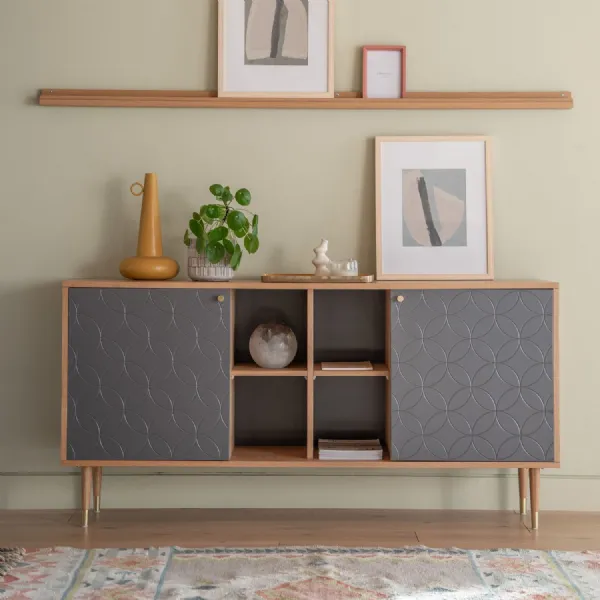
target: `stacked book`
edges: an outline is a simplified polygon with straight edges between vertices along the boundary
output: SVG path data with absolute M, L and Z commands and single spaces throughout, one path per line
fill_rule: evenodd
M 381 444 L 378 439 L 370 440 L 342 440 L 318 439 L 319 460 L 326 460 L 370 461 L 383 460 L 383 450 Z

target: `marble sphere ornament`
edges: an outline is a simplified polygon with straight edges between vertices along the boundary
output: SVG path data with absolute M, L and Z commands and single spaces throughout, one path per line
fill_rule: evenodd
M 282 369 L 288 366 L 292 362 L 296 355 L 298 347 L 296 336 L 291 328 L 284 324 L 278 323 L 268 323 L 259 325 L 252 334 L 250 338 L 249 347 L 250 353 L 252 358 L 259 367 L 270 369 Z

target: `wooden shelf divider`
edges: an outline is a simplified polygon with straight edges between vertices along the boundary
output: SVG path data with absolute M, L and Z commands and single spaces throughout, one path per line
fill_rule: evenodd
M 308 370 L 306 364 L 301 364 L 293 363 L 289 366 L 283 369 L 266 369 L 252 363 L 247 363 L 245 364 L 237 364 L 232 368 L 231 373 L 233 377 L 243 376 L 262 377 L 260 376 L 281 377 L 306 377 L 308 374 Z
M 373 363 L 373 370 L 324 370 L 322 367 L 322 363 L 315 364 L 314 374 L 318 377 L 389 377 L 390 371 L 388 367 L 385 364 Z
M 305 446 L 236 446 L 231 460 L 237 462 L 239 466 L 252 466 L 256 464 L 267 463 L 292 463 L 303 462 L 307 460 L 306 451 Z
M 39 95 L 39 104 L 43 106 L 84 107 L 179 108 L 282 109 L 389 110 L 538 110 L 545 109 L 566 110 L 574 107 L 572 93 L 567 91 L 551 92 L 411 92 L 401 99 L 374 99 L 362 98 L 360 92 L 337 92 L 333 98 L 219 98 L 215 91 L 117 90 L 46 89 L 41 89 Z
M 306 301 L 307 335 L 307 386 L 306 390 L 307 430 L 306 453 L 307 459 L 314 459 L 315 420 L 315 398 L 314 385 L 315 365 L 314 361 L 315 333 L 315 294 L 313 288 L 307 291 Z
M 556 463 L 484 461 L 476 462 L 428 461 L 413 462 L 409 461 L 392 462 L 388 451 L 385 447 L 382 461 L 337 461 L 319 460 L 317 450 L 312 459 L 307 459 L 307 449 L 303 446 L 236 446 L 231 461 L 146 463 L 124 464 L 117 461 L 93 461 L 95 465 L 99 463 L 103 466 L 152 466 L 195 467 L 230 468 L 262 467 L 267 468 L 304 467 L 309 468 L 378 468 L 395 470 L 427 468 L 434 469 L 446 468 L 453 469 L 480 468 L 536 468 L 557 467 Z M 86 461 L 79 461 L 74 464 L 85 466 Z
M 232 377 L 258 377 L 262 376 L 279 377 L 307 377 L 313 373 L 309 373 L 310 370 L 306 364 L 292 363 L 290 366 L 283 369 L 266 369 L 250 363 L 236 364 L 231 371 Z M 390 372 L 388 367 L 384 364 L 373 363 L 373 370 L 323 370 L 321 363 L 315 363 L 314 367 L 314 376 L 319 377 L 389 377 Z

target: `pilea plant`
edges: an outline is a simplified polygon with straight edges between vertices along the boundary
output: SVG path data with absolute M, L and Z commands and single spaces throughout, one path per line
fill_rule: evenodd
M 219 263 L 228 255 L 231 268 L 235 270 L 239 269 L 243 251 L 240 245 L 242 238 L 244 247 L 249 254 L 254 254 L 259 250 L 258 227 L 258 216 L 244 208 L 238 208 L 233 205 L 234 200 L 240 207 L 248 207 L 251 202 L 251 193 L 245 188 L 240 189 L 233 195 L 229 187 L 215 184 L 210 186 L 209 191 L 216 199 L 216 203 L 203 205 L 198 212 L 194 212 L 184 235 L 184 244 L 189 247 L 194 243 L 198 254 L 205 253 L 208 260 L 214 264 Z M 195 242 L 190 236 L 190 232 L 196 237 Z M 250 221 L 246 214 L 252 217 Z

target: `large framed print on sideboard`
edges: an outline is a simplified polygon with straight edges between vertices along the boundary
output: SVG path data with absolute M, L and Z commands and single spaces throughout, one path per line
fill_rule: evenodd
M 491 139 L 484 136 L 452 136 L 448 137 L 376 137 L 376 198 L 377 278 L 386 280 L 493 279 L 493 257 L 491 163 Z
M 94 507 L 99 511 L 102 470 L 108 467 L 322 468 L 395 469 L 410 468 L 503 468 L 520 470 L 520 508 L 524 511 L 526 469 L 530 470 L 533 527 L 537 527 L 540 469 L 560 466 L 558 391 L 558 287 L 556 283 L 536 281 L 380 281 L 368 284 L 228 282 L 224 283 L 105 281 L 67 281 L 63 285 L 62 415 L 61 463 L 82 469 L 83 520 L 86 525 L 93 486 Z M 248 347 L 250 332 L 272 313 L 292 327 L 299 343 L 295 362 L 285 369 L 261 369 L 251 361 Z M 318 460 L 317 439 L 350 437 L 379 438 L 385 450 L 382 462 Z M 323 372 L 322 361 L 372 361 L 373 371 Z

